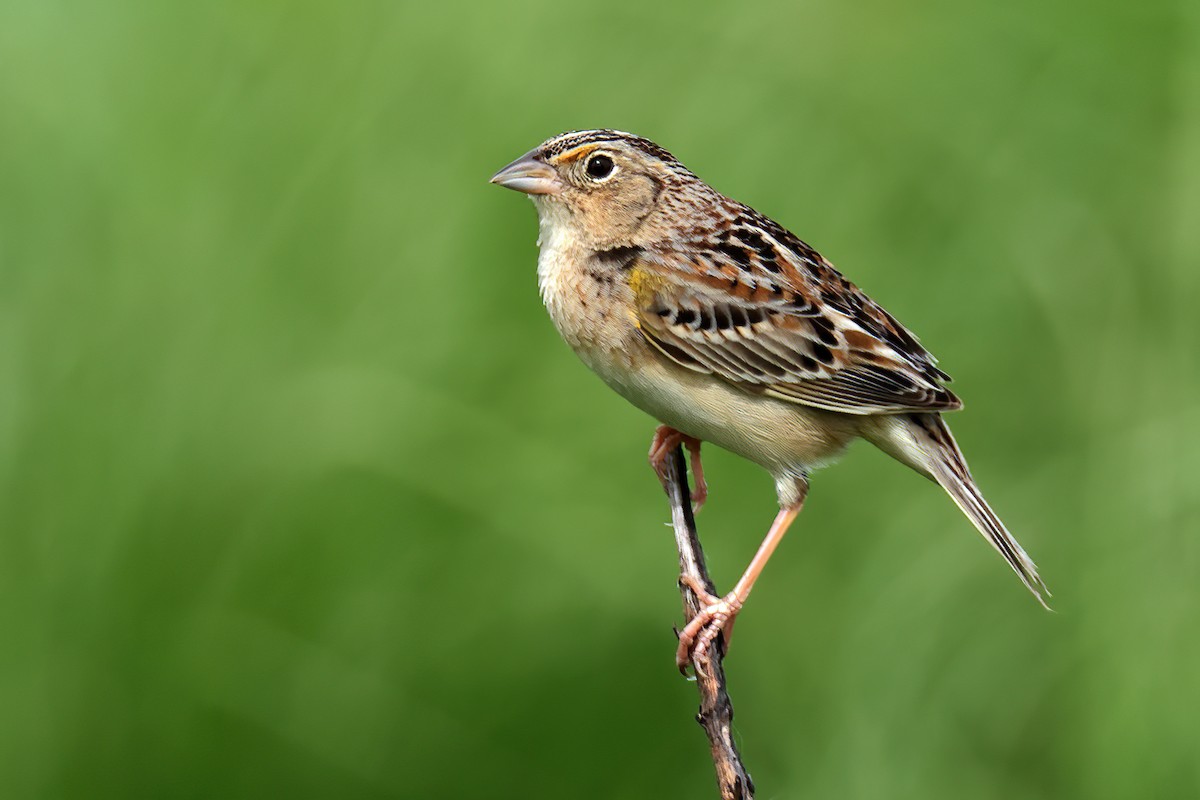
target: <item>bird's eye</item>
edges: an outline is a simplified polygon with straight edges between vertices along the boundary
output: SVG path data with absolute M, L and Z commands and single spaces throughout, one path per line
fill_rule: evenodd
M 609 156 L 602 154 L 598 154 L 591 157 L 586 164 L 585 169 L 588 175 L 592 178 L 598 180 L 605 178 L 612 173 L 614 166 L 614 162 Z

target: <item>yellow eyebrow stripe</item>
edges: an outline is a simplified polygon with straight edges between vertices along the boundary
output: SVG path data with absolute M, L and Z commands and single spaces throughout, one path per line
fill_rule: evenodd
M 579 146 L 562 154 L 558 158 L 558 163 L 567 164 L 579 160 L 600 147 L 601 143 L 592 143 Z

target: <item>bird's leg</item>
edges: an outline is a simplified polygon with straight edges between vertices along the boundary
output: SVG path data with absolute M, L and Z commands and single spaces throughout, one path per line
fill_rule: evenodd
M 716 597 L 709 593 L 705 587 L 689 575 L 682 576 L 681 581 L 693 591 L 701 605 L 701 609 L 687 624 L 679 634 L 676 662 L 681 672 L 685 672 L 693 653 L 699 654 L 707 651 L 718 635 L 723 635 L 725 646 L 728 647 L 735 618 L 749 595 L 756 580 L 790 525 L 801 511 L 803 500 L 803 496 L 798 502 L 780 511 L 755 555 L 732 591 L 723 597 Z
M 659 478 L 665 485 L 666 481 L 665 465 L 675 447 L 683 443 L 690 455 L 690 463 L 695 485 L 691 494 L 694 511 L 698 511 L 705 503 L 708 493 L 701 462 L 701 441 L 666 425 L 659 425 L 656 430 L 649 451 L 649 461 Z

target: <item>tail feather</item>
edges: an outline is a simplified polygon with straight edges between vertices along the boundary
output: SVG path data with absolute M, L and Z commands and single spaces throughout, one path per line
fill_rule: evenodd
M 983 497 L 975 483 L 968 477 L 966 482 L 951 474 L 944 477 L 935 473 L 938 482 L 981 533 L 1004 558 L 1043 607 L 1049 609 L 1048 599 L 1052 594 L 1038 573 L 1037 566 L 1007 529 Z
M 904 425 L 907 441 L 902 442 L 893 436 L 888 442 L 875 442 L 888 452 L 932 478 L 943 488 L 984 537 L 1005 559 L 1027 588 L 1044 608 L 1050 609 L 1047 600 L 1052 594 L 1039 575 L 1036 565 L 1008 530 L 983 496 L 970 473 L 966 462 L 949 429 L 939 415 L 933 412 L 908 415 L 905 420 L 911 424 Z

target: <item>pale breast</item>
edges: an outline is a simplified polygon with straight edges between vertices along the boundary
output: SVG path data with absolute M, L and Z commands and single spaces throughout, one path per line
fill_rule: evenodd
M 631 290 L 619 274 L 605 274 L 589 268 L 589 261 L 566 239 L 546 236 L 544 231 L 538 271 L 542 296 L 550 315 L 565 341 L 604 382 L 645 413 L 683 432 L 722 447 L 764 466 L 777 477 L 802 473 L 836 457 L 857 434 L 856 419 L 754 394 L 710 375 L 693 372 L 666 359 L 646 341 L 635 326 Z
M 592 369 L 604 376 L 607 371 L 631 369 L 628 351 L 629 338 L 638 334 L 631 315 L 632 298 L 627 285 L 617 271 L 592 263 L 588 253 L 574 240 L 566 226 L 547 226 L 543 223 L 539 240 L 538 280 L 541 296 L 551 318 L 563 338 Z
M 540 209 L 538 279 L 542 298 L 558 331 L 588 367 L 629 402 L 667 425 L 736 453 L 767 468 L 781 484 L 836 457 L 858 435 L 856 419 L 757 394 L 728 383 L 712 375 L 695 372 L 666 359 L 646 341 L 636 325 L 635 303 L 626 272 L 595 261 L 574 237 L 571 226 L 555 218 L 556 208 Z

